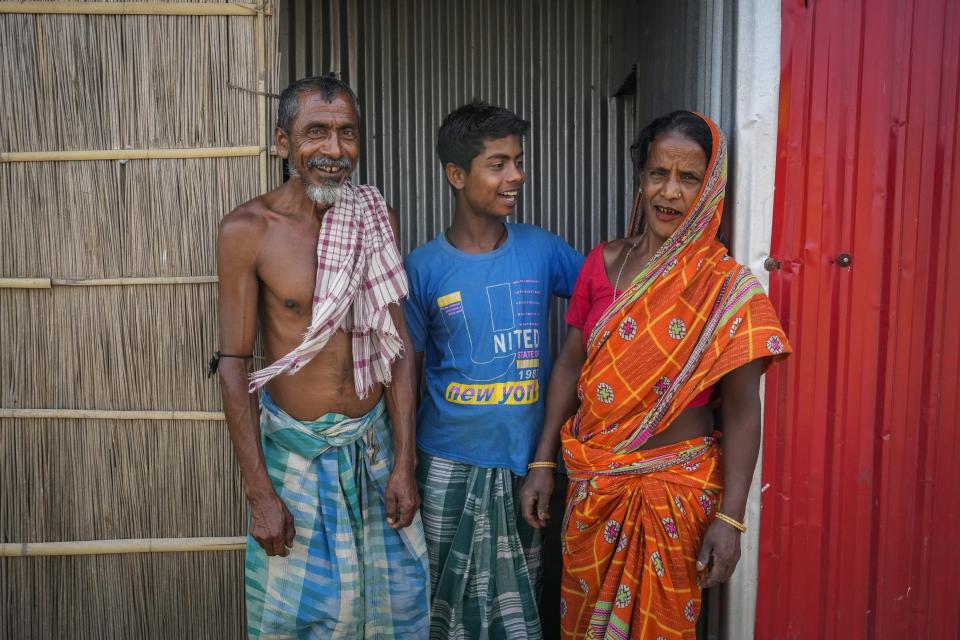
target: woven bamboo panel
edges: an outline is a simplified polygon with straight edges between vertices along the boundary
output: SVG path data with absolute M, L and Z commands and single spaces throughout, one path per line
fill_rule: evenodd
M 13 639 L 90 638 L 109 640 L 120 638 L 159 638 L 183 640 L 238 639 L 244 637 L 243 586 L 243 554 L 239 552 L 214 552 L 209 553 L 143 554 L 25 558 L 0 558 L 0 636 Z
M 237 204 L 255 194 L 258 172 L 256 158 L 161 160 L 119 162 L 99 161 L 71 163 L 0 163 L 0 206 L 17 207 L 18 214 L 0 215 L 0 235 L 5 249 L 0 258 L 0 270 L 4 277 L 83 277 L 208 275 L 216 273 L 214 249 L 218 219 Z
M 37 542 L 244 535 L 241 484 L 223 422 L 57 420 L 5 420 L 0 436 L 4 460 L 0 473 L 4 498 L 0 507 L 0 524 L 3 530 L 3 542 Z
M 205 360 L 216 347 L 215 285 L 209 284 L 171 286 L 54 288 L 46 290 L 0 290 L 0 329 L 5 337 L 0 356 L 0 406 L 7 408 L 65 408 L 70 409 L 219 411 L 220 405 L 217 383 L 206 378 Z M 5 421 L 0 428 L 9 428 Z
M 49 279 L 54 288 L 0 288 L 0 409 L 221 412 L 218 385 L 205 377 L 205 361 L 216 347 L 216 284 L 208 281 L 106 286 L 58 286 L 57 280 L 208 277 L 216 273 L 214 252 L 217 223 L 231 208 L 261 192 L 265 174 L 269 185 L 279 181 L 279 163 L 271 158 L 264 174 L 264 156 L 27 162 L 13 154 L 0 163 L 0 279 Z M 0 153 L 182 149 L 263 148 L 277 104 L 263 101 L 252 90 L 276 91 L 277 63 L 275 21 L 268 16 L 261 52 L 257 16 L 62 15 L 0 12 Z M 241 484 L 223 421 L 0 417 L 0 543 L 135 539 L 232 537 L 244 535 L 246 518 Z M 242 552 L 205 552 L 0 558 L 0 638 L 239 638 L 243 630 Z

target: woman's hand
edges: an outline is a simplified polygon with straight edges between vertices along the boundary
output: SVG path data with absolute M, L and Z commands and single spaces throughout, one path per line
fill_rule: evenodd
M 743 521 L 746 509 L 747 498 L 758 455 L 760 442 L 760 411 L 759 384 L 764 365 L 764 360 L 755 360 L 728 373 L 719 381 L 721 397 L 720 420 L 724 433 L 721 443 L 723 450 L 724 480 L 722 509 L 725 514 L 739 521 Z M 732 574 L 740 557 L 740 530 L 716 518 L 707 529 L 697 560 L 697 570 L 704 576 L 701 587 L 705 589 L 725 582 Z
M 577 397 L 577 381 L 586 357 L 581 330 L 571 327 L 552 371 L 546 396 L 544 421 L 539 445 L 532 459 L 542 461 L 555 460 L 560 441 L 560 431 L 565 421 L 576 412 L 579 405 Z M 521 513 L 530 526 L 539 529 L 546 527 L 550 517 L 550 500 L 554 487 L 554 470 L 549 468 L 535 468 L 529 470 L 520 492 Z
M 704 537 L 698 557 L 696 566 L 701 575 L 706 572 L 705 576 L 700 585 L 703 590 L 726 582 L 730 577 L 735 569 L 741 555 L 740 532 L 732 526 L 716 518 L 709 527 Z
M 550 501 L 554 487 L 554 470 L 549 468 L 534 468 L 528 472 L 520 492 L 521 513 L 526 521 L 534 528 L 541 529 L 547 526 L 550 518 Z

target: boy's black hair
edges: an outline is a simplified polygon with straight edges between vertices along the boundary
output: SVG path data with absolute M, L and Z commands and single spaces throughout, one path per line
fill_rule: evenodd
M 709 127 L 700 116 L 685 110 L 677 110 L 654 120 L 643 129 L 630 149 L 635 172 L 639 174 L 644 168 L 652 142 L 664 134 L 671 132 L 677 132 L 689 138 L 698 144 L 704 152 L 709 163 L 712 152 L 712 134 Z
M 473 159 L 484 149 L 484 140 L 494 140 L 513 135 L 524 136 L 529 132 L 530 123 L 509 110 L 477 100 L 455 109 L 445 117 L 438 132 L 437 152 L 442 165 L 453 163 L 461 167 L 469 174 Z
M 359 120 L 360 116 L 359 102 L 356 95 L 348 84 L 332 75 L 322 75 L 302 78 L 289 85 L 281 94 L 278 109 L 277 127 L 289 135 L 299 110 L 299 99 L 302 94 L 317 91 L 325 101 L 330 103 L 340 94 L 350 99 Z

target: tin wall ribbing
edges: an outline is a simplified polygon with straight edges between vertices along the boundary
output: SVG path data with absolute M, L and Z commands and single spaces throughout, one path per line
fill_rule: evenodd
M 377 185 L 401 215 L 401 242 L 404 252 L 431 239 L 450 223 L 453 202 L 434 151 L 436 131 L 445 113 L 475 97 L 513 109 L 533 123 L 526 147 L 528 178 L 516 220 L 540 225 L 567 238 L 573 246 L 584 252 L 602 240 L 620 235 L 625 227 L 631 183 L 627 150 L 633 135 L 633 108 L 630 96 L 610 96 L 606 86 L 622 84 L 623 78 L 609 81 L 605 69 L 609 20 L 617 3 L 504 1 L 337 1 L 288 1 L 280 4 L 281 41 L 286 43 L 280 76 L 289 80 L 312 74 L 334 72 L 352 85 L 361 99 L 364 121 L 364 147 L 356 180 Z
M 960 405 L 960 266 L 955 251 L 960 239 L 960 5 L 954 0 L 788 0 L 783 2 L 781 99 L 772 250 L 783 266 L 770 275 L 772 297 L 796 352 L 769 373 L 763 493 L 757 638 L 843 638 L 956 640 L 960 626 L 960 546 Z
M 676 109 L 694 109 L 715 118 L 730 135 L 734 132 L 733 41 L 736 0 L 716 0 L 710 4 L 693 0 L 566 0 L 562 2 L 502 1 L 310 2 L 287 0 L 280 3 L 282 61 L 281 78 L 288 82 L 307 75 L 335 72 L 357 90 L 363 110 L 365 143 L 356 180 L 377 185 L 401 215 L 401 243 L 404 253 L 436 236 L 450 223 L 453 202 L 434 151 L 436 129 L 446 113 L 474 96 L 515 109 L 534 125 L 526 146 L 528 178 L 517 220 L 538 224 L 563 236 L 584 253 L 601 241 L 622 236 L 627 222 L 633 185 L 628 149 L 636 131 L 655 117 Z M 714 596 L 705 602 L 701 633 L 703 638 L 717 638 L 721 604 Z M 563 333 L 559 314 L 554 314 L 551 347 Z
M 452 221 L 452 198 L 435 153 L 435 134 L 445 114 L 476 97 L 514 110 L 533 123 L 524 151 L 528 178 L 514 220 L 539 225 L 564 237 L 574 247 L 584 253 L 603 240 L 622 236 L 628 220 L 632 182 L 628 150 L 635 131 L 632 95 L 609 96 L 608 85 L 621 85 L 626 78 L 608 79 L 605 61 L 610 28 L 621 4 L 575 0 L 545 3 L 528 0 L 403 0 L 394 2 L 334 0 L 317 1 L 285 0 L 280 3 L 282 60 L 280 77 L 290 81 L 308 75 L 333 72 L 351 84 L 362 101 L 364 144 L 356 180 L 378 186 L 401 217 L 401 248 L 406 253 L 438 235 Z M 564 333 L 558 306 L 553 314 L 550 344 L 554 353 Z

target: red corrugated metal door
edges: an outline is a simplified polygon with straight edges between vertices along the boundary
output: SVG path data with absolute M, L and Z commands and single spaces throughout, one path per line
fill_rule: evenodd
M 960 638 L 960 426 L 958 420 L 960 328 L 960 3 L 955 0 L 786 0 L 783 5 L 781 97 L 772 253 L 783 265 L 771 274 L 771 294 L 797 352 L 768 376 L 764 457 L 757 639 Z

